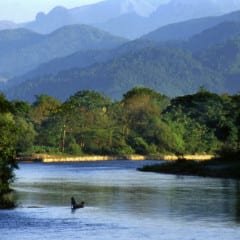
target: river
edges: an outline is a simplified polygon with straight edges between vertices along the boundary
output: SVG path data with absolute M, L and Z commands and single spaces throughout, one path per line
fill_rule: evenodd
M 52 164 L 34 163 L 20 163 L 20 169 L 16 171 L 16 180 L 13 186 L 18 204 L 18 209 L 0 211 L 0 240 L 49 240 L 71 240 L 76 239 L 93 240 L 114 240 L 118 239 L 125 240 L 211 240 L 240 240 L 240 182 L 232 180 L 213 179 L 209 178 L 167 175 L 151 173 L 136 172 L 136 168 L 152 161 L 109 161 L 107 162 L 92 162 Z M 70 199 L 72 195 L 79 201 L 85 200 L 86 204 L 85 208 L 72 211 L 70 207 Z

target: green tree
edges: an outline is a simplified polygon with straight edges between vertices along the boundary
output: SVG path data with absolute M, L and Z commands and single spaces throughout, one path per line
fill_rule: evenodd
M 17 154 L 21 154 L 29 151 L 30 153 L 32 150 L 32 148 L 34 144 L 35 138 L 37 134 L 34 128 L 34 126 L 31 120 L 30 115 L 31 108 L 29 103 L 21 101 L 16 101 L 12 103 L 14 108 L 13 110 L 14 118 L 15 121 L 17 126 L 18 133 L 16 138 L 17 142 L 16 147 Z
M 234 124 L 231 123 L 232 119 L 230 115 L 231 109 L 231 105 L 229 97 L 225 96 L 225 97 L 209 92 L 202 88 L 195 94 L 178 97 L 172 100 L 170 106 L 165 110 L 164 114 L 170 118 L 170 125 L 175 126 L 175 131 L 177 131 L 176 127 L 183 130 L 178 132 L 183 140 L 185 146 L 184 148 L 184 152 L 194 153 L 213 152 L 218 150 L 222 145 L 229 141 L 235 141 L 233 136 L 234 132 Z
M 51 143 L 59 148 L 60 152 L 74 153 L 100 153 L 108 149 L 107 145 L 111 145 L 112 133 L 112 124 L 110 123 L 109 112 L 109 108 L 112 103 L 108 98 L 94 91 L 80 91 L 72 96 L 58 108 L 56 112 L 49 115 L 48 120 L 43 122 L 40 136 L 43 144 L 43 140 L 47 143 Z
M 49 96 L 45 94 L 40 94 L 42 95 L 36 96 L 36 101 L 33 103 L 30 115 L 34 123 L 39 124 L 40 124 L 45 120 L 46 120 L 51 113 L 56 112 L 56 111 L 61 104 L 58 100 L 53 97 Z
M 167 127 L 161 120 L 161 114 L 164 109 L 169 105 L 169 99 L 165 96 L 160 94 L 153 90 L 143 87 L 135 87 L 124 95 L 122 102 L 123 113 L 122 116 L 122 121 L 124 128 L 124 133 L 128 143 L 137 153 L 142 154 L 156 154 L 156 151 L 168 151 L 163 146 L 167 145 L 162 137 L 161 132 L 168 132 Z
M 8 195 L 11 191 L 10 187 L 10 183 L 14 180 L 14 170 L 17 166 L 15 151 L 17 128 L 14 119 L 13 114 L 10 112 L 13 110 L 13 106 L 7 101 L 3 95 L 0 95 L 0 137 L 1 135 L 0 142 L 0 208 L 9 208 L 14 206 L 14 203 L 8 197 Z

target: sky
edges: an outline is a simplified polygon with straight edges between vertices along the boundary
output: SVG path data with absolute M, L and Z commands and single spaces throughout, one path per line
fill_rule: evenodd
M 4 20 L 13 21 L 17 23 L 28 21 L 35 19 L 36 14 L 41 11 L 46 13 L 56 6 L 63 6 L 67 8 L 71 8 L 79 6 L 84 5 L 90 4 L 102 1 L 104 0 L 0 0 L 0 20 Z

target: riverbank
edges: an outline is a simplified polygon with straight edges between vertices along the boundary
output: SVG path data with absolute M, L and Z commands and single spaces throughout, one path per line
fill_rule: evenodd
M 179 160 L 170 162 L 166 162 L 162 164 L 147 165 L 137 170 L 147 172 L 152 172 L 168 174 L 184 175 L 193 176 L 199 176 L 206 177 L 223 178 L 236 179 L 240 180 L 240 161 L 227 161 L 220 159 L 216 159 L 208 161 L 202 162 L 190 160 L 191 161 L 183 160 Z
M 17 161 L 24 162 L 36 162 L 51 163 L 72 162 L 96 161 L 102 161 L 123 160 L 141 161 L 146 160 L 159 160 L 172 161 L 176 161 L 179 157 L 175 155 L 162 155 L 156 156 L 134 155 L 124 155 L 112 156 L 96 155 L 74 156 L 57 155 L 37 154 L 33 154 L 31 155 L 18 157 Z M 185 154 L 184 159 L 190 160 L 205 161 L 210 160 L 215 156 L 211 155 L 186 155 Z

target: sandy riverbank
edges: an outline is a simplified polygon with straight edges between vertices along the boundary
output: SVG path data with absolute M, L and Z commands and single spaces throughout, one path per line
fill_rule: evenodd
M 120 160 L 131 160 L 135 161 L 150 160 L 160 160 L 173 161 L 178 159 L 178 156 L 172 155 L 153 156 L 135 155 L 113 156 L 87 155 L 89 156 L 59 156 L 55 155 L 39 154 L 32 154 L 34 155 L 17 158 L 20 161 L 32 161 L 30 162 L 39 161 L 44 163 L 69 162 L 73 162 L 94 161 L 99 161 Z M 215 156 L 213 155 L 184 155 L 186 156 L 182 156 L 187 160 L 191 160 L 202 161 L 210 160 Z

